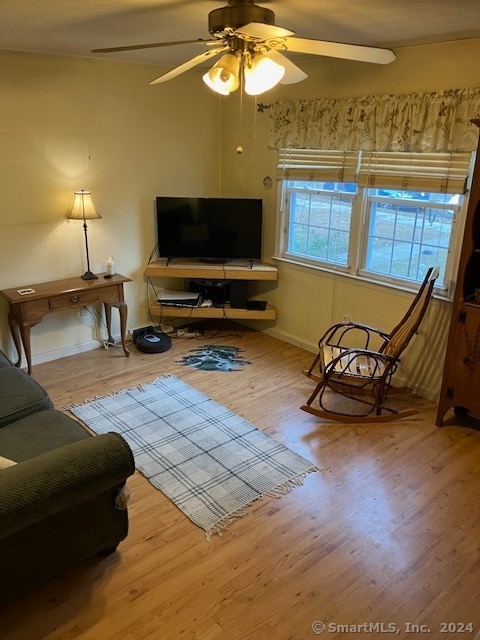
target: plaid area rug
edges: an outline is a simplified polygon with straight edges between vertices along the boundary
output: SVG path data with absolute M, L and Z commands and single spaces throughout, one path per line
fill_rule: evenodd
M 173 376 L 166 376 L 150 383 L 77 405 L 69 406 L 69 410 L 97 434 L 113 431 L 120 433 L 132 448 L 137 468 L 155 487 L 159 489 L 193 522 L 204 530 L 208 540 L 212 533 L 221 533 L 235 518 L 245 515 L 245 508 L 254 501 L 266 495 L 281 496 L 302 483 L 307 474 L 319 470 L 315 466 L 212 399 Z

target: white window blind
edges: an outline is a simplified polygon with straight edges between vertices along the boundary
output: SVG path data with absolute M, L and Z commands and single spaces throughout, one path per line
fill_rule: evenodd
M 465 193 L 467 189 L 467 180 L 471 158 L 471 154 L 462 152 L 426 153 L 362 152 L 357 180 L 360 187 L 395 189 L 402 191 L 416 191 L 442 193 Z
M 442 193 L 466 193 L 472 153 L 462 152 L 416 153 L 398 152 L 349 152 L 325 150 L 297 149 L 280 149 L 277 170 L 277 178 L 284 180 L 289 180 L 357 183 L 361 187 L 395 189 L 402 191 L 418 191 Z
M 359 152 L 327 151 L 304 149 L 280 149 L 277 170 L 277 178 L 285 180 L 314 181 L 351 183 L 356 181 L 356 176 L 359 160 Z

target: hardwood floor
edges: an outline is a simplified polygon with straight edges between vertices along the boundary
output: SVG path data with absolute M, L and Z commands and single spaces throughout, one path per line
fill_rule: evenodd
M 33 375 L 48 391 L 57 407 L 145 382 L 167 373 L 175 375 L 239 414 L 323 469 L 306 477 L 303 485 L 281 498 L 258 501 L 221 536 L 206 542 L 203 531 L 191 523 L 175 506 L 137 473 L 130 481 L 130 535 L 108 559 L 95 558 L 72 569 L 35 592 L 0 612 L 0 637 L 4 640 L 194 640 L 291 640 L 389 637 L 389 625 L 398 625 L 397 638 L 459 639 L 480 637 L 480 466 L 480 430 L 456 424 L 452 417 L 442 429 L 434 427 L 436 404 L 413 397 L 421 412 L 411 419 L 379 425 L 348 425 L 321 421 L 299 410 L 314 384 L 300 373 L 312 361 L 311 353 L 240 326 L 199 340 L 175 340 L 170 351 L 156 355 L 140 354 L 133 346 L 130 358 L 125 358 L 121 349 L 98 350 L 33 367 Z M 237 372 L 208 372 L 181 365 L 178 360 L 193 348 L 210 343 L 241 347 L 247 364 Z M 448 624 L 473 624 L 473 633 L 452 631 Z M 415 625 L 425 625 L 430 631 L 415 631 Z M 328 625 L 320 635 L 319 621 Z

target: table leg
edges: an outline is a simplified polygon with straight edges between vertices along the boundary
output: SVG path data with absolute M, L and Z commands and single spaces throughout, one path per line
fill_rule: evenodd
M 25 320 L 19 325 L 15 317 L 11 314 L 9 314 L 8 319 L 10 329 L 12 336 L 18 355 L 18 359 L 14 366 L 21 368 L 22 348 L 22 344 L 24 350 L 27 362 L 27 370 L 30 375 L 32 371 L 31 350 L 30 332 L 31 326 L 29 322 Z
M 105 315 L 106 323 L 108 335 L 108 340 L 110 343 L 114 343 L 114 340 L 111 334 L 111 303 L 105 303 L 107 302 L 104 303 Z
M 131 354 L 130 353 L 126 345 L 125 340 L 125 336 L 127 328 L 127 305 L 125 301 L 120 301 L 118 304 L 119 313 L 120 317 L 121 339 L 124 352 L 127 357 Z
M 22 352 L 22 348 L 20 338 L 19 328 L 16 320 L 10 312 L 8 318 L 8 322 L 13 341 L 16 349 L 18 358 L 15 364 L 16 367 L 20 368 L 21 364 Z
M 109 302 L 104 302 L 106 322 L 108 335 L 108 340 L 113 343 L 114 340 L 111 334 L 111 307 L 113 306 L 119 309 L 121 341 L 125 356 L 129 357 L 130 353 L 126 345 L 125 337 L 127 326 L 127 306 L 126 302 L 122 300 L 123 301 Z
M 31 374 L 32 370 L 31 347 L 30 333 L 31 327 L 30 323 L 28 321 L 24 321 L 20 326 L 20 332 L 25 353 L 27 362 L 27 368 L 28 374 Z

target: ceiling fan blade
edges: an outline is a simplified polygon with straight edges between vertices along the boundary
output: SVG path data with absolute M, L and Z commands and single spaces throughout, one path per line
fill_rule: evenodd
M 273 38 L 282 38 L 294 35 L 294 32 L 282 27 L 256 22 L 252 22 L 242 26 L 234 31 L 234 35 L 236 35 L 250 39 L 262 41 Z
M 154 80 L 149 83 L 151 85 L 163 83 L 179 75 L 200 64 L 204 61 L 230 48 L 227 44 L 207 51 L 187 61 L 186 62 Z
M 137 50 L 161 47 L 186 44 L 192 44 L 217 45 L 219 41 L 217 40 L 211 40 L 198 39 L 194 40 L 178 41 L 153 43 L 137 45 L 124 46 L 107 48 L 95 49 L 90 52 L 92 53 L 104 53 Z
M 299 82 L 307 78 L 307 74 L 287 58 L 278 51 L 274 49 L 270 49 L 265 55 L 272 59 L 272 60 L 285 68 L 285 73 L 283 77 L 280 81 L 281 84 L 291 84 Z
M 381 64 L 388 64 L 394 61 L 396 57 L 392 50 L 367 46 L 308 39 L 293 37 L 289 37 L 280 45 L 272 42 L 271 44 L 267 41 L 267 46 L 276 46 L 281 49 L 283 46 L 289 51 L 331 57 Z

